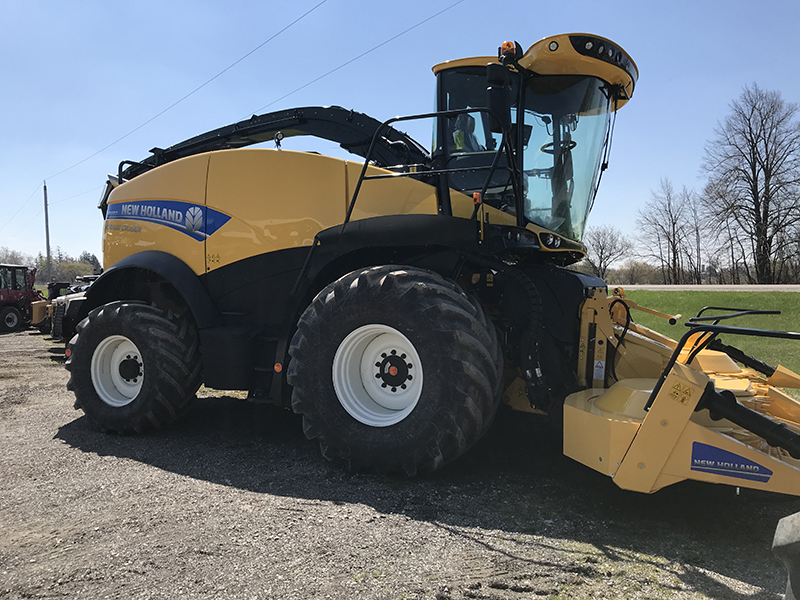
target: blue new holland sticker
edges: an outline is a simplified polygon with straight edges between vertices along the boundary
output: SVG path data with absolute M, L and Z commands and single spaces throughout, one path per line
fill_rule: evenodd
M 106 220 L 118 220 L 122 219 L 146 221 L 161 224 L 186 234 L 196 240 L 201 241 L 214 233 L 230 219 L 228 215 L 207 207 L 186 202 L 166 200 L 141 200 L 110 204 L 107 209 Z
M 693 441 L 691 470 L 737 478 L 760 482 L 767 483 L 772 475 L 772 471 L 761 465 L 734 453 L 709 445 Z

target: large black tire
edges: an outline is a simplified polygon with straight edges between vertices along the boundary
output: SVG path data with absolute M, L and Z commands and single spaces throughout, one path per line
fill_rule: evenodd
M 14 306 L 5 306 L 0 311 L 0 331 L 7 332 L 15 332 L 21 330 L 23 326 L 23 321 L 22 314 L 18 308 Z
M 50 317 L 46 317 L 45 320 L 40 323 L 36 328 L 43 334 L 49 334 L 51 331 L 52 325 Z
M 82 409 L 93 426 L 103 431 L 123 434 L 145 432 L 163 427 L 179 417 L 201 384 L 201 366 L 198 336 L 193 322 L 187 317 L 179 318 L 154 306 L 137 303 L 113 302 L 92 310 L 86 318 L 78 324 L 76 335 L 68 342 L 66 367 L 71 375 L 67 387 L 75 393 L 75 407 Z
M 309 439 L 318 439 L 325 458 L 345 460 L 351 470 L 367 468 L 382 472 L 404 472 L 410 476 L 420 471 L 433 471 L 461 455 L 481 437 L 498 406 L 497 379 L 501 377 L 494 330 L 488 327 L 484 316 L 457 285 L 430 271 L 400 266 L 382 266 L 352 272 L 322 290 L 301 317 L 289 350 L 291 358 L 286 378 L 293 387 L 292 408 L 303 415 L 304 432 Z
M 485 314 L 481 306 L 476 298 L 468 296 L 476 311 L 476 314 L 482 326 L 486 328 L 489 334 L 492 344 L 490 348 L 490 352 L 497 370 L 497 376 L 492 390 L 494 406 L 490 411 L 490 418 L 485 420 L 481 436 L 488 431 L 495 418 L 497 410 L 500 406 L 504 389 L 504 370 L 505 368 L 502 347 L 493 322 Z

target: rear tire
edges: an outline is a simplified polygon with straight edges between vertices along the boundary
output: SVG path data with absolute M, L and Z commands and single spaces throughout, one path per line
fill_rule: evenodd
M 324 457 L 344 460 L 350 469 L 368 468 L 383 472 L 402 471 L 411 476 L 420 471 L 433 471 L 464 453 L 484 432 L 497 407 L 496 389 L 499 373 L 494 330 L 488 327 L 479 306 L 475 307 L 459 287 L 431 271 L 399 266 L 382 266 L 352 272 L 325 288 L 304 312 L 290 346 L 291 359 L 286 379 L 293 387 L 292 408 L 303 415 L 304 431 L 309 439 L 318 439 Z
M 0 312 L 0 330 L 7 332 L 15 332 L 21 330 L 23 325 L 23 319 L 20 310 L 13 306 L 5 306 Z
M 51 327 L 51 322 L 48 316 L 42 323 L 38 325 L 37 329 L 43 334 L 49 334 L 51 331 L 52 325 Z
M 156 307 L 137 303 L 113 302 L 95 309 L 77 326 L 77 334 L 69 341 L 66 368 L 71 374 L 67 387 L 75 393 L 75 407 L 82 409 L 91 423 L 100 430 L 122 434 L 145 432 L 163 427 L 179 417 L 201 383 L 201 366 L 197 332 L 190 318 L 179 318 Z

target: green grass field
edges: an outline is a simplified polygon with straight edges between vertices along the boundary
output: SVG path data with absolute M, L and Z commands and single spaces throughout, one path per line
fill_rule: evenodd
M 625 292 L 626 296 L 640 305 L 671 314 L 683 314 L 677 325 L 671 326 L 667 321 L 640 311 L 632 311 L 632 317 L 635 321 L 677 340 L 687 331 L 684 324 L 688 318 L 696 316 L 699 310 L 706 306 L 717 306 L 746 309 L 779 310 L 781 315 L 767 315 L 747 316 L 725 320 L 719 324 L 748 328 L 787 331 L 798 331 L 800 327 L 800 293 L 785 292 L 663 291 L 629 290 Z M 780 364 L 800 374 L 800 341 L 784 340 L 771 338 L 725 335 L 720 339 L 727 344 L 739 348 L 745 352 L 773 366 Z

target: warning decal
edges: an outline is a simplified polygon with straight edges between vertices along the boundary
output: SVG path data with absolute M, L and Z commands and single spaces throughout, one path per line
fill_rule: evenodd
M 672 386 L 669 396 L 683 405 L 687 405 L 692 396 L 692 389 L 690 386 L 682 384 L 679 381 Z
M 593 375 L 593 379 L 601 381 L 604 380 L 605 374 L 605 361 L 596 360 L 594 363 Z

